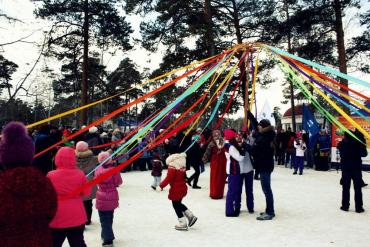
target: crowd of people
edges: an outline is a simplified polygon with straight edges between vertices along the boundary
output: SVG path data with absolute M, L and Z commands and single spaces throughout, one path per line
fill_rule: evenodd
M 71 247 L 86 246 L 83 235 L 86 225 L 90 225 L 94 199 L 100 221 L 102 246 L 112 246 L 115 238 L 113 231 L 113 216 L 119 200 L 117 188 L 122 182 L 121 173 L 116 173 L 92 186 L 86 184 L 113 170 L 115 165 L 134 156 L 137 152 L 142 152 L 141 156 L 126 167 L 122 172 L 151 170 L 154 182 L 150 186 L 153 190 L 162 189 L 170 185 L 168 197 L 171 201 L 178 220 L 175 229 L 185 231 L 195 224 L 198 219 L 183 202 L 189 187 L 196 190 L 203 188 L 198 183 L 201 174 L 205 168 L 205 164 L 209 162 L 210 175 L 209 198 L 216 200 L 224 198 L 224 190 L 227 185 L 225 212 L 226 217 L 238 217 L 242 206 L 241 198 L 244 186 L 246 197 L 246 206 L 249 213 L 254 214 L 254 180 L 259 180 L 266 200 L 266 209 L 255 218 L 260 221 L 271 220 L 275 217 L 274 198 L 271 183 L 271 177 L 275 163 L 293 169 L 293 175 L 303 175 L 304 167 L 314 167 L 318 170 L 329 170 L 330 139 L 326 131 L 321 131 L 314 144 L 305 132 L 294 133 L 290 130 L 275 129 L 266 118 L 259 122 L 252 120 L 256 129 L 249 132 L 239 132 L 233 129 L 217 130 L 199 129 L 189 132 L 178 132 L 153 148 L 148 148 L 156 135 L 160 135 L 163 130 L 133 143 L 124 152 L 113 159 L 111 154 L 131 135 L 118 129 L 105 130 L 97 127 L 91 127 L 87 133 L 79 135 L 71 140 L 67 137 L 78 130 L 69 128 L 53 128 L 47 125 L 40 127 L 37 131 L 29 132 L 22 123 L 11 122 L 3 129 L 0 144 L 0 197 L 3 203 L 0 207 L 0 219 L 2 226 L 0 232 L 3 246 L 22 246 L 25 242 L 29 246 L 54 246 L 61 247 L 67 237 Z M 361 189 L 364 185 L 361 173 L 362 163 L 361 158 L 367 155 L 365 140 L 359 131 L 355 131 L 352 135 L 347 133 L 338 147 L 341 158 L 342 176 L 341 183 L 343 188 L 341 210 L 348 211 L 349 207 L 350 183 L 354 181 L 356 213 L 364 212 Z M 39 155 L 36 154 L 59 142 L 64 144 Z M 166 177 L 162 180 L 163 169 L 167 169 Z M 19 230 L 19 222 L 23 224 Z

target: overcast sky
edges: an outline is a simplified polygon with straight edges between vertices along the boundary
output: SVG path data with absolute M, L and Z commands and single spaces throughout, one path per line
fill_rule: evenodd
M 35 18 L 33 12 L 35 8 L 34 4 L 28 0 L 0 0 L 0 10 L 7 15 L 20 19 L 23 23 L 8 23 L 1 19 L 0 26 L 0 43 L 6 43 L 32 34 L 26 41 L 40 44 L 43 38 L 43 32 L 49 30 L 51 26 L 50 22 Z M 38 49 L 36 45 L 32 43 L 16 43 L 16 44 L 5 46 L 0 51 L 4 57 L 14 62 L 19 66 L 18 70 L 13 77 L 15 82 L 21 79 L 29 70 L 38 56 Z M 137 46 L 134 50 L 126 53 L 118 52 L 113 57 L 108 54 L 104 56 L 104 63 L 109 71 L 113 71 L 118 65 L 124 56 L 128 56 L 141 68 L 148 67 L 152 70 L 158 67 L 162 54 L 150 54 L 144 49 Z M 257 88 L 257 106 L 260 110 L 267 99 L 271 107 L 278 106 L 282 109 L 282 113 L 289 108 L 290 103 L 284 105 L 279 102 L 282 100 L 282 83 L 280 79 L 275 82 L 267 89 Z M 37 68 L 28 81 L 32 83 L 32 88 L 41 81 L 47 84 L 48 80 L 40 71 L 43 67 L 48 66 L 54 69 L 57 74 L 60 65 L 57 61 L 49 59 L 42 59 Z M 346 36 L 355 35 L 361 31 L 358 27 L 357 17 L 353 17 L 356 12 L 351 12 L 350 16 L 344 19 L 345 29 Z M 135 31 L 134 36 L 139 37 L 139 31 L 140 17 L 136 16 L 129 16 L 128 19 Z M 366 80 L 368 78 L 361 78 Z

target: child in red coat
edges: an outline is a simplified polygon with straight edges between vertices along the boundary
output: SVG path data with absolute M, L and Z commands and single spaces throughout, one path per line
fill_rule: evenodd
M 187 192 L 187 187 L 185 178 L 186 176 L 186 153 L 177 153 L 169 156 L 166 160 L 168 166 L 168 170 L 166 178 L 161 182 L 160 187 L 161 189 L 165 188 L 169 183 L 171 188 L 170 188 L 168 197 L 171 201 L 177 216 L 178 216 L 179 224 L 175 225 L 175 230 L 188 230 L 188 227 L 191 227 L 197 221 L 197 217 L 182 203 L 182 199 L 186 196 Z M 185 222 L 187 217 L 188 222 L 189 223 Z

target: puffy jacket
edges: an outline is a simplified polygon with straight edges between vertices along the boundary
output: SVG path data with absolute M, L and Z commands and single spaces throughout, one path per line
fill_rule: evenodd
M 58 195 L 58 206 L 56 215 L 50 224 L 50 228 L 67 228 L 79 226 L 86 223 L 87 219 L 85 209 L 83 203 L 83 197 L 90 195 L 91 191 L 91 187 L 84 189 L 79 195 L 71 195 L 72 192 L 82 186 L 88 181 L 85 175 L 76 165 L 76 158 L 74 149 L 67 147 L 63 147 L 56 153 L 55 162 L 57 169 L 48 173 L 47 176 L 51 181 Z
M 154 176 L 161 176 L 162 174 L 163 165 L 161 160 L 157 159 L 154 159 L 150 162 L 152 162 L 152 170 L 151 175 Z
M 168 165 L 168 169 L 166 178 L 160 183 L 160 188 L 164 189 L 163 188 L 170 184 L 171 188 L 170 188 L 168 197 L 170 200 L 177 201 L 181 199 L 186 196 L 187 192 L 187 186 L 185 181 L 186 173 L 186 153 L 177 153 L 169 156 L 166 160 L 166 164 Z
M 275 133 L 272 126 L 267 126 L 269 127 L 262 128 L 256 135 L 254 143 L 252 147 L 252 151 L 255 167 L 257 169 L 262 172 L 272 172 L 274 168 L 274 163 L 273 156 L 274 154 L 273 141 L 275 137 Z
M 0 172 L 0 234 L 1 246 L 6 247 L 48 247 L 52 246 L 52 236 L 49 227 L 49 223 L 53 218 L 57 209 L 57 198 L 56 193 L 50 181 L 35 167 L 17 167 Z
M 225 148 L 225 154 L 227 162 L 226 163 L 226 173 L 232 175 L 238 175 L 241 173 L 240 168 L 240 162 L 242 162 L 245 157 L 246 156 L 241 155 L 237 149 L 232 145 L 230 144 L 228 140 L 227 140 L 224 146 Z
M 120 173 L 117 173 L 110 177 L 106 180 L 98 184 L 98 190 L 96 194 L 96 208 L 101 211 L 110 211 L 116 209 L 118 206 L 119 197 L 117 189 L 118 186 L 122 184 L 122 179 Z M 95 177 L 97 177 L 113 169 L 112 167 L 104 168 L 106 167 L 100 166 L 95 172 Z
M 86 150 L 88 151 L 80 152 L 76 151 L 77 163 L 77 167 L 84 172 L 85 175 L 89 174 L 95 167 L 99 164 L 97 156 L 94 156 L 93 152 L 90 150 Z M 97 186 L 92 186 L 92 192 L 89 196 L 84 198 L 84 200 L 91 200 L 95 198 L 97 189 Z M 92 172 L 87 178 L 89 182 L 93 179 L 94 175 Z

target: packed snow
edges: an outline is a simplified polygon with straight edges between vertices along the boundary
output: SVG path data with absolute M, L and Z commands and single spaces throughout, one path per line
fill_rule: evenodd
M 225 218 L 225 197 L 221 200 L 213 200 L 209 198 L 209 166 L 206 166 L 206 171 L 201 174 L 199 184 L 203 188 L 199 190 L 189 188 L 188 193 L 183 202 L 198 218 L 196 224 L 187 231 L 178 231 L 174 229 L 177 219 L 171 203 L 167 198 L 169 187 L 162 190 L 153 191 L 151 186 L 153 179 L 149 171 L 144 172 L 136 171 L 121 173 L 124 183 L 119 189 L 120 199 L 120 207 L 115 210 L 114 221 L 114 230 L 115 236 L 114 247 L 132 247 L 203 246 L 243 246 L 274 247 L 283 246 L 300 247 L 317 246 L 321 247 L 332 246 L 370 247 L 370 187 L 363 188 L 363 197 L 365 213 L 356 213 L 354 209 L 353 188 L 351 192 L 351 204 L 349 212 L 340 211 L 341 199 L 340 172 L 333 170 L 326 172 L 321 172 L 310 169 L 304 170 L 303 176 L 293 175 L 291 169 L 276 166 L 272 176 L 272 188 L 274 195 L 276 217 L 270 221 L 256 221 L 257 215 L 265 210 L 265 199 L 259 181 L 254 180 L 255 214 L 249 214 L 246 208 L 245 194 L 243 190 L 241 215 L 236 218 Z M 101 246 L 99 217 L 94 207 L 91 225 L 87 226 L 84 235 L 88 247 Z M 370 183 L 370 173 L 363 172 L 364 181 Z M 164 170 L 162 180 L 168 171 Z M 67 239 L 64 246 L 68 246 Z

